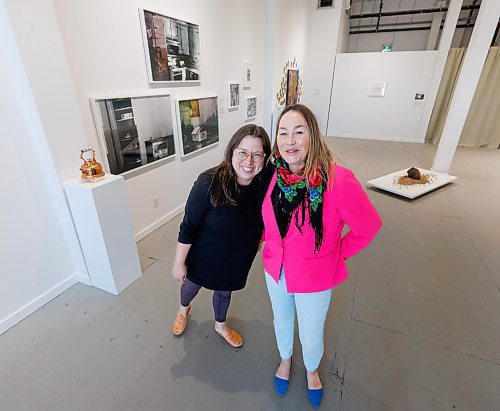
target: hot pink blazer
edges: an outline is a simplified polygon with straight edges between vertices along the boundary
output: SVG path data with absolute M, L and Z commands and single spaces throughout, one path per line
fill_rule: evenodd
M 314 233 L 308 222 L 308 214 L 301 234 L 292 220 L 288 233 L 282 241 L 270 197 L 272 191 L 276 183 L 276 173 L 272 179 L 263 203 L 262 212 L 265 225 L 263 259 L 265 270 L 278 282 L 282 265 L 285 273 L 288 292 L 293 293 L 319 292 L 332 288 L 348 277 L 345 261 L 368 245 L 375 236 L 382 224 L 380 217 L 360 184 L 351 171 L 335 164 L 334 184 L 332 188 L 325 191 L 323 198 L 323 241 L 319 253 L 314 253 Z M 346 224 L 350 229 L 342 238 L 342 231 Z

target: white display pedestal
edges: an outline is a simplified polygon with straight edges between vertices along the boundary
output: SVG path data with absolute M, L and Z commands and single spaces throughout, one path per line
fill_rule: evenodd
M 108 174 L 102 180 L 95 182 L 84 182 L 80 179 L 76 179 L 65 182 L 64 186 L 74 222 L 85 259 L 92 285 L 116 295 L 120 293 L 141 275 L 140 263 L 129 213 L 127 196 L 123 177 Z

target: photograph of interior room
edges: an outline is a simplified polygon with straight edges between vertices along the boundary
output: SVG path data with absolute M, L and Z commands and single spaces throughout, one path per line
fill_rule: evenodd
M 500 410 L 500 33 L 500 1 L 496 0 L 183 0 L 0 0 L 0 133 L 1 137 L 0 410 L 297 410 L 312 409 L 305 394 L 305 373 L 297 344 L 288 393 L 282 399 L 275 395 L 272 380 L 279 360 L 260 251 L 255 258 L 246 288 L 233 294 L 228 320 L 240 329 L 246 344 L 235 350 L 214 334 L 211 293 L 201 290 L 185 335 L 174 338 L 170 327 L 179 302 L 179 286 L 170 273 L 187 196 L 200 173 L 220 163 L 230 137 L 240 127 L 251 122 L 263 126 L 271 136 L 279 107 L 276 100 L 286 62 L 296 61 L 301 83 L 300 103 L 312 109 L 337 163 L 352 170 L 382 217 L 383 227 L 371 246 L 346 262 L 350 277 L 335 289 L 326 322 L 324 356 L 319 369 L 324 389 L 323 410 Z M 97 131 L 90 100 L 99 96 L 156 95 L 169 95 L 172 102 L 218 96 L 218 135 L 215 141 L 185 157 L 176 122 L 167 160 L 151 161 L 127 174 L 107 176 L 96 182 L 82 182 L 80 151 L 92 146 L 98 162 L 106 165 L 106 150 Z M 146 10 L 199 26 L 199 79 L 182 84 L 149 82 L 139 10 Z M 451 177 L 411 198 L 395 191 L 393 174 L 413 167 Z M 228 82 L 240 83 L 239 105 L 229 111 Z M 250 96 L 256 99 L 255 117 L 248 119 L 245 103 Z M 251 63 L 251 86 L 245 88 L 245 65 Z M 386 187 L 371 183 L 385 176 Z

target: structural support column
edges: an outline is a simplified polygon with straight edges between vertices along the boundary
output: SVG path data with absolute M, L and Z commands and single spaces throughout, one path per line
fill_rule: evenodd
M 452 100 L 450 106 L 432 168 L 435 171 L 448 174 L 463 128 L 490 46 L 500 15 L 500 0 L 483 0 L 479 11 L 470 41 L 463 63 Z
M 448 9 L 445 22 L 439 43 L 438 54 L 435 66 L 425 101 L 425 105 L 423 110 L 416 137 L 417 141 L 424 142 L 430 120 L 445 66 L 451 44 L 462 6 L 463 0 L 451 0 Z
M 443 13 L 435 13 L 432 23 L 428 41 L 426 50 L 435 50 L 436 48 L 436 44 L 442 20 L 442 17 Z

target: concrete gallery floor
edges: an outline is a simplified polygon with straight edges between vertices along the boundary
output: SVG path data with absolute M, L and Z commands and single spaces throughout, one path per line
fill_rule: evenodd
M 320 370 L 325 390 L 323 410 L 468 410 L 500 410 L 500 150 L 459 148 L 450 173 L 460 178 L 454 183 L 411 202 L 370 188 L 367 192 L 381 214 L 385 225 L 372 245 L 349 261 L 350 278 L 335 290 L 333 302 L 327 319 L 325 355 Z M 178 286 L 169 275 L 181 215 L 177 217 L 138 243 L 144 275 L 118 297 L 79 283 L 0 337 L 0 411 L 36 410 L 65 411 L 256 410 L 312 410 L 307 400 L 300 346 L 297 341 L 289 391 L 280 399 L 274 393 L 272 379 L 278 360 L 272 325 L 271 309 L 265 289 L 260 254 L 255 260 L 246 289 L 234 294 L 228 322 L 245 337 L 245 346 L 235 350 L 214 332 L 210 292 L 202 290 L 194 303 L 188 329 L 181 338 L 172 337 L 171 328 L 178 304 Z M 430 168 L 436 147 L 428 145 L 345 139 L 329 139 L 340 163 L 352 169 L 362 182 L 410 166 Z

